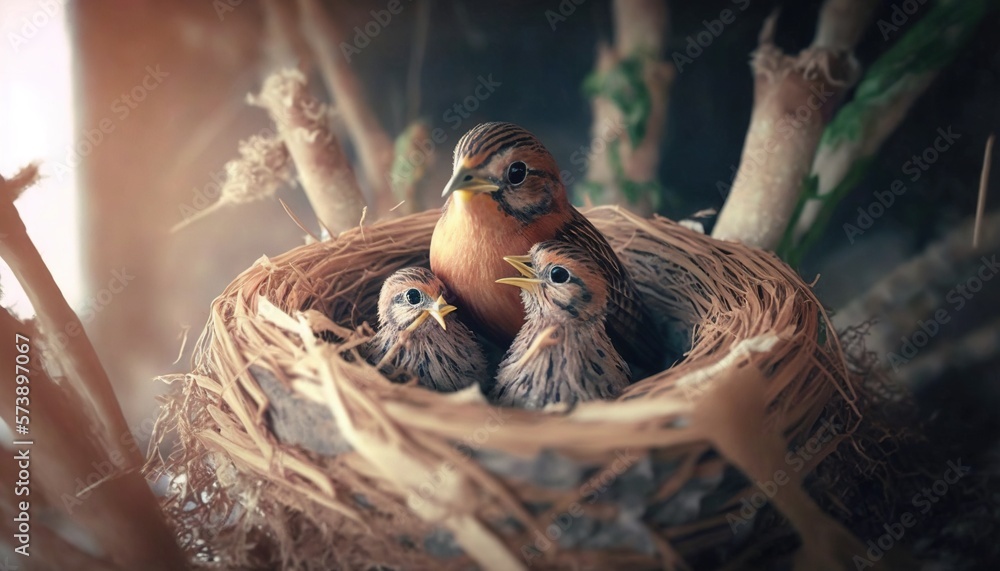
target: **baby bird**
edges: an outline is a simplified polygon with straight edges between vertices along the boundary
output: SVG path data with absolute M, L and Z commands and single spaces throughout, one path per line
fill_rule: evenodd
M 557 402 L 572 403 L 596 399 L 616 398 L 630 382 L 630 368 L 615 349 L 605 329 L 605 318 L 609 300 L 609 291 L 602 269 L 588 252 L 565 242 L 549 241 L 534 246 L 530 253 L 531 266 L 525 265 L 523 256 L 510 256 L 505 259 L 521 273 L 523 277 L 501 278 L 497 283 L 518 286 L 528 319 L 500 365 L 491 397 L 497 404 L 535 409 Z
M 458 308 L 445 302 L 446 287 L 429 269 L 412 267 L 399 270 L 386 279 L 381 288 L 378 305 L 379 330 L 368 346 L 368 362 L 379 365 L 381 372 L 394 381 L 401 382 L 415 378 L 421 386 L 443 392 L 452 392 L 468 387 L 484 377 L 486 369 L 486 358 L 475 336 L 467 326 L 454 319 L 446 324 L 446 317 Z
M 605 238 L 592 223 L 570 204 L 556 161 L 536 137 L 521 127 L 508 123 L 486 123 L 469 130 L 458 143 L 455 150 L 453 176 L 442 195 L 450 195 L 432 235 L 430 247 L 430 265 L 471 318 L 500 345 L 508 344 L 524 324 L 525 314 L 516 290 L 498 285 L 496 279 L 511 276 L 511 269 L 503 261 L 502 257 L 527 252 L 535 243 L 556 239 L 579 246 L 595 262 L 608 294 L 609 313 L 607 326 L 614 344 L 623 355 L 649 371 L 658 371 L 668 363 L 666 345 L 636 289 L 634 282 Z

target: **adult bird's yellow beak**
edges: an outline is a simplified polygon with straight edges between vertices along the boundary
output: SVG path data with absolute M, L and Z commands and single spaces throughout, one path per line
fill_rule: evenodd
M 454 192 L 457 199 L 466 202 L 472 198 L 475 194 L 482 193 L 489 193 L 498 190 L 498 186 L 474 171 L 463 167 L 459 167 L 442 192 L 442 198 Z

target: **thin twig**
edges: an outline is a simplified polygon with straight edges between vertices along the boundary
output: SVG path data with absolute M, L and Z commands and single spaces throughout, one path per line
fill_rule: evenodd
M 330 128 L 326 106 L 317 101 L 309 92 L 306 77 L 297 70 L 287 69 L 273 74 L 266 79 L 260 95 L 249 98 L 251 102 L 267 109 L 277 126 L 282 139 L 296 167 L 299 179 L 318 219 L 334 235 L 354 226 L 358 214 L 366 205 L 350 162 Z
M 992 150 L 995 138 L 995 134 L 991 134 L 987 141 L 984 153 L 984 158 L 982 167 L 976 213 L 975 223 L 973 235 L 973 248 L 978 247 L 980 235 L 982 219 L 984 215 L 992 155 Z
M 362 209 L 361 217 L 358 223 L 358 225 L 361 235 L 363 241 L 365 241 L 364 224 L 367 214 L 367 207 Z
M 239 143 L 239 157 L 229 161 L 224 165 L 225 179 L 220 190 L 220 196 L 217 201 L 200 210 L 190 213 L 183 211 L 186 217 L 171 228 L 171 232 L 176 232 L 199 220 L 229 205 L 244 204 L 273 196 L 279 188 L 293 181 L 292 167 L 292 159 L 283 139 L 262 131 Z
M 390 184 L 387 175 L 390 171 L 394 154 L 393 143 L 368 103 L 368 98 L 362 85 L 343 52 L 341 47 L 347 39 L 341 28 L 325 10 L 318 0 L 299 0 L 300 24 L 307 43 L 311 46 L 324 80 L 334 100 L 338 113 L 345 121 L 350 138 L 357 151 L 366 183 L 370 189 L 374 205 L 380 214 L 386 212 L 393 202 Z
M 179 363 L 184 354 L 190 330 L 190 326 L 184 326 L 179 336 L 181 341 L 178 354 L 176 359 L 170 364 L 175 364 Z
M 432 1 L 426 0 L 418 4 L 418 15 L 409 65 L 407 75 L 407 124 L 413 123 L 420 115 L 421 92 L 420 83 L 427 42 Z
M 310 230 L 292 210 L 285 201 L 279 198 L 278 200 L 285 212 L 300 229 L 316 242 L 320 241 L 318 237 Z
M 224 209 L 231 202 L 223 200 L 219 200 L 187 217 L 174 224 L 170 229 L 170 233 L 176 233 L 194 223 L 216 212 Z

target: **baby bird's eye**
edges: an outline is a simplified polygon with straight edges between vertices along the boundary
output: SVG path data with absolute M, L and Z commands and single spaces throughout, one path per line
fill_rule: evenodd
M 415 306 L 420 304 L 422 300 L 422 294 L 417 288 L 411 288 L 406 291 L 405 296 L 406 301 L 412 306 Z
M 507 174 L 507 179 L 510 184 L 516 186 L 524 182 L 527 174 L 527 168 L 525 162 L 517 161 L 508 165 Z
M 552 267 L 549 273 L 550 280 L 555 284 L 561 284 L 565 283 L 569 281 L 570 275 L 569 271 L 563 267 L 558 265 Z

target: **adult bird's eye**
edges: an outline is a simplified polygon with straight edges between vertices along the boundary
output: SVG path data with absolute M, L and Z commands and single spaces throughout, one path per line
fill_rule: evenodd
M 414 306 L 419 305 L 422 299 L 421 292 L 415 288 L 411 288 L 406 291 L 405 296 L 406 300 L 410 305 Z
M 551 281 L 556 284 L 562 284 L 567 282 L 570 277 L 570 273 L 564 267 L 560 266 L 553 266 L 549 273 Z
M 524 162 L 518 161 L 509 165 L 507 172 L 507 179 L 509 183 L 516 186 L 524 182 L 527 174 L 527 168 Z

